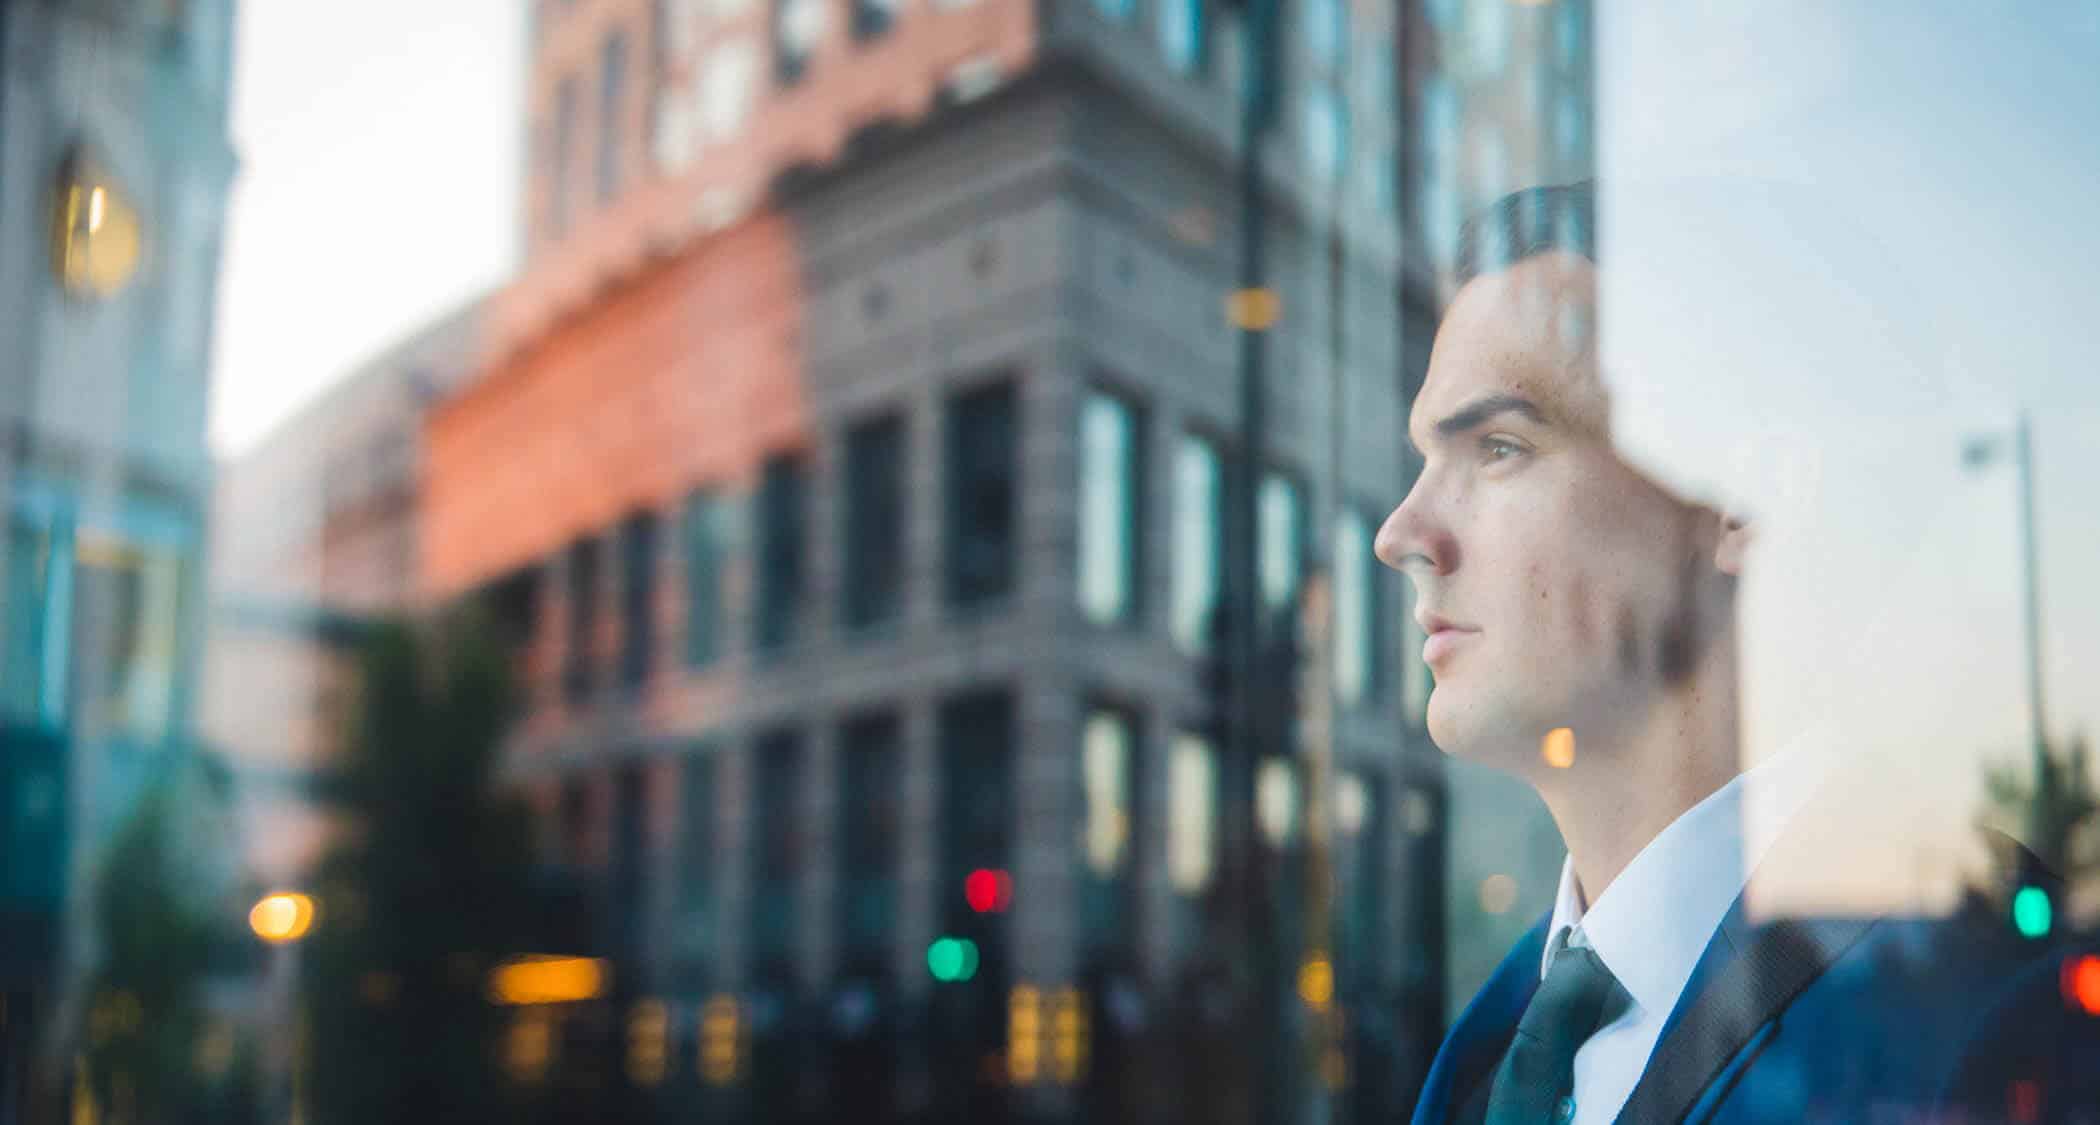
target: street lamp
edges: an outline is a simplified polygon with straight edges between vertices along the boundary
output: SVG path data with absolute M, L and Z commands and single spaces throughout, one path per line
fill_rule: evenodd
M 2017 414 L 2011 437 L 2011 452 L 2017 480 L 2023 577 L 2029 734 L 2038 769 L 2042 767 L 2045 750 L 2043 695 L 2042 685 L 2038 573 L 2031 436 L 2027 415 L 2024 409 Z M 1971 437 L 1963 445 L 1963 464 L 1970 469 L 1987 468 L 2005 452 L 2003 435 L 1992 434 Z
M 281 891 L 265 895 L 252 906 L 248 918 L 250 927 L 257 937 L 281 950 L 277 957 L 277 972 L 292 990 L 297 988 L 297 945 L 310 931 L 316 914 L 312 897 L 297 891 Z M 301 1125 L 307 1118 L 305 1097 L 307 1036 L 304 1016 L 295 993 L 292 1000 L 294 1025 L 290 1050 L 291 1087 L 289 1120 L 295 1125 Z

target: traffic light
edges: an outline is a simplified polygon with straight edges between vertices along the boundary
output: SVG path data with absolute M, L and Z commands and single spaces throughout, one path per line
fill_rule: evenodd
M 2024 937 L 2031 939 L 2047 938 L 2053 927 L 2053 904 L 2048 891 L 2041 886 L 2030 883 L 2019 887 L 2012 901 L 2012 919 L 2016 929 Z
M 967 982 L 975 977 L 980 957 L 977 945 L 973 940 L 944 935 L 931 943 L 927 955 L 929 971 L 935 980 L 947 983 Z
M 2066 959 L 2061 972 L 2061 986 L 2066 1003 L 2089 1016 L 2100 1018 L 2100 955 L 2085 954 Z
M 1009 872 L 1002 869 L 988 869 L 981 868 L 972 871 L 965 879 L 965 898 L 972 911 L 978 914 L 1003 913 L 1011 906 L 1013 895 L 1013 880 Z

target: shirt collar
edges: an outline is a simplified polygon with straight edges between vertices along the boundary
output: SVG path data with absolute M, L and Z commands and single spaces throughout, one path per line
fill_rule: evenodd
M 1540 973 L 1550 970 L 1553 936 L 1571 926 L 1570 945 L 1589 945 L 1642 1009 L 1653 1012 L 1671 1011 L 1709 941 L 1784 823 L 1822 778 L 1821 759 L 1791 751 L 1734 778 L 1681 815 L 1649 842 L 1594 903 L 1584 903 L 1570 858 L 1564 862 Z M 1748 790 L 1757 815 L 1745 820 L 1744 795 Z

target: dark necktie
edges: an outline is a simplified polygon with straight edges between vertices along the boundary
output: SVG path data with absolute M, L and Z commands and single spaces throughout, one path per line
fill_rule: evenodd
M 1574 1118 L 1573 1065 L 1578 1048 L 1598 1030 L 1624 1012 L 1632 999 L 1590 948 L 1567 946 L 1567 928 L 1553 937 L 1553 953 L 1547 975 L 1524 1012 L 1510 1046 L 1493 1075 L 1484 1125 L 1560 1125 Z

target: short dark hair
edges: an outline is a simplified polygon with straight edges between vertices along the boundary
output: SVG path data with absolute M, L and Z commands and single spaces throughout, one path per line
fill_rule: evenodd
M 1566 251 L 1596 263 L 1594 180 L 1585 180 L 1569 184 L 1534 186 L 1504 195 L 1465 223 L 1461 230 L 1454 271 L 1457 283 L 1462 286 L 1479 276 L 1496 273 L 1536 256 L 1553 251 Z

